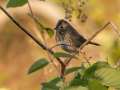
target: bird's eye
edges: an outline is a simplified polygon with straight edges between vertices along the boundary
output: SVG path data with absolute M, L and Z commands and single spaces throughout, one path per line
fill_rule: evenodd
M 59 26 L 60 29 L 63 29 L 63 26 Z

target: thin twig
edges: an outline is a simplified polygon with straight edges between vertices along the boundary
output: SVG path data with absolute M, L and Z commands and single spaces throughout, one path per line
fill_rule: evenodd
M 115 32 L 116 32 L 116 35 L 117 33 L 120 38 L 120 32 L 118 31 L 118 27 L 112 22 L 110 22 L 111 26 L 113 27 Z
M 29 0 L 28 1 L 28 6 L 31 14 L 34 18 L 34 14 L 30 3 Z
M 67 61 L 66 59 L 65 66 L 69 66 L 68 65 L 72 59 L 73 58 L 74 58 L 77 53 L 78 55 L 78 52 L 75 52 L 70 58 L 69 57 Z
M 30 11 L 31 15 L 30 15 L 35 22 L 41 26 L 43 26 L 41 24 L 35 17 L 30 3 L 29 0 L 28 1 L 28 7 Z M 58 69 L 56 65 L 52 59 L 49 53 L 47 52 L 49 59 L 52 64 L 57 71 L 59 73 Z M 44 33 L 41 33 L 42 36 L 43 41 L 44 39 L 44 44 L 47 45 L 44 35 L 42 35 Z M 43 28 L 44 27 L 42 27 L 42 28 Z
M 81 50 L 93 39 L 102 31 L 111 23 L 109 22 L 107 23 L 95 33 L 84 43 L 81 45 L 79 49 Z
M 68 65 L 74 56 L 73 54 L 70 58 L 69 57 L 67 61 L 66 59 L 65 66 L 69 66 Z
M 84 43 L 80 46 L 80 50 L 84 48 L 84 46 L 85 46 L 95 37 L 102 31 L 109 25 L 112 25 L 114 27 L 114 31 L 120 36 L 120 32 L 119 34 L 118 29 L 116 25 L 111 22 L 107 22 L 106 24 L 95 33 Z

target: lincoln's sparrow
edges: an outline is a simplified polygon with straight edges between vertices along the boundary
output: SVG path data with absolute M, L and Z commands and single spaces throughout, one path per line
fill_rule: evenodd
M 76 52 L 79 48 L 79 47 L 87 40 L 74 29 L 76 28 L 73 28 L 73 26 L 65 20 L 61 19 L 62 20 L 59 20 L 55 28 L 56 32 L 56 38 L 57 42 L 59 42 L 61 47 L 66 51 L 70 53 Z M 93 42 L 89 42 L 89 44 L 93 44 L 94 45 L 99 46 L 100 44 Z

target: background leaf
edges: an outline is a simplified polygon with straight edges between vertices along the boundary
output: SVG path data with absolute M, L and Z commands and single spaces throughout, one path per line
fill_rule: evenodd
M 47 27 L 40 22 L 39 17 L 38 19 L 35 15 L 34 17 L 29 13 L 27 14 L 36 22 L 37 26 L 40 31 L 40 32 L 44 33 L 44 29 L 46 31 L 49 37 L 52 37 L 54 34 L 54 30 L 48 27 Z
M 18 7 L 23 5 L 27 3 L 29 1 L 27 0 L 9 0 L 7 6 L 8 7 Z
M 103 84 L 107 86 L 110 86 L 115 88 L 120 89 L 120 71 L 113 68 L 104 68 L 97 70 L 95 73 L 96 77 L 98 77 Z
M 81 86 L 77 87 L 71 87 L 64 89 L 67 90 L 90 90 L 86 87 Z
M 100 83 L 98 80 L 92 79 L 93 80 L 89 80 L 88 85 L 89 90 L 108 90 L 108 88 Z
M 106 62 L 97 62 L 91 66 L 87 69 L 86 70 L 83 77 L 87 79 L 95 77 L 95 71 L 102 68 L 106 67 L 110 67 L 108 63 Z
M 62 80 L 61 79 L 60 77 L 57 77 L 53 79 L 48 82 L 54 84 L 55 84 L 55 85 Z
M 45 28 L 46 31 L 50 38 L 51 37 L 54 35 L 54 30 L 50 28 Z
M 59 87 L 52 83 L 43 83 L 42 85 L 42 89 L 40 90 L 59 90 Z
M 70 87 L 77 86 L 86 86 L 88 81 L 84 79 L 84 81 L 82 78 L 80 74 L 78 73 L 70 83 L 69 87 L 70 85 Z
M 48 65 L 49 62 L 45 59 L 43 58 L 44 59 L 40 59 L 35 62 L 30 68 L 28 72 L 28 74 L 30 74 L 38 70 L 43 68 L 47 65 Z
M 77 71 L 83 68 L 79 67 L 72 67 L 67 69 L 66 68 L 65 74 L 69 74 Z

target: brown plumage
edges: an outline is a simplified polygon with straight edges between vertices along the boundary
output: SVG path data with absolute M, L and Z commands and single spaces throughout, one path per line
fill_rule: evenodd
M 71 24 L 66 21 L 62 19 L 60 20 L 59 20 L 55 28 L 56 32 L 56 41 L 62 44 L 63 45 L 60 45 L 64 50 L 71 53 L 72 52 L 76 52 L 81 45 L 87 40 L 75 30 Z M 99 46 L 100 44 L 94 42 L 90 42 L 88 43 L 94 45 Z

